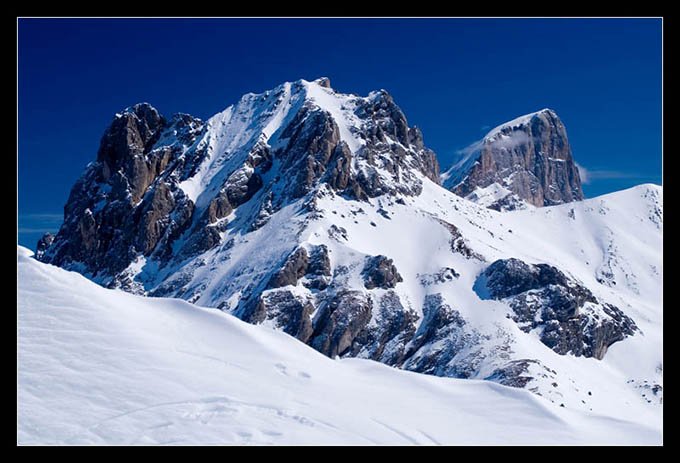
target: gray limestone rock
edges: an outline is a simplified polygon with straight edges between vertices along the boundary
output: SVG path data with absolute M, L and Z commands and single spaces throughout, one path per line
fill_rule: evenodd
M 440 293 L 426 295 L 423 307 L 423 318 L 413 338 L 408 345 L 405 356 L 406 360 L 401 367 L 413 371 L 441 376 L 465 377 L 469 374 L 464 363 L 456 364 L 453 359 L 465 348 L 475 348 L 477 334 L 466 329 L 466 322 L 458 311 L 449 306 L 444 300 Z
M 268 292 L 261 296 L 259 303 L 262 306 L 257 309 L 265 312 L 266 319 L 275 321 L 276 325 L 288 334 L 297 338 L 303 342 L 307 342 L 311 336 L 313 332 L 311 315 L 315 310 L 313 303 L 296 295 L 287 289 Z
M 474 192 L 476 188 L 485 188 L 495 183 L 509 190 L 522 200 L 539 207 L 577 201 L 584 198 L 578 169 L 574 161 L 564 125 L 556 113 L 548 108 L 500 126 L 471 148 L 469 160 L 448 174 L 445 186 L 458 195 L 466 197 Z M 504 207 L 517 208 L 513 197 L 507 199 L 507 204 L 500 202 L 495 203 L 493 208 L 499 210 Z
M 306 280 L 303 284 L 310 289 L 323 290 L 328 287 L 332 279 L 331 264 L 329 256 L 329 251 L 326 245 L 313 246 L 309 258 L 309 264 L 305 273 Z
M 515 193 L 511 193 L 495 201 L 488 206 L 486 206 L 490 209 L 495 210 L 501 212 L 509 211 L 526 209 L 527 207 L 526 203 Z
M 580 283 L 568 277 L 555 267 L 545 264 L 531 265 L 515 258 L 495 261 L 479 276 L 475 284 L 475 289 L 482 299 L 489 298 L 507 301 L 513 312 L 512 318 L 522 330 L 527 332 L 537 329 L 542 342 L 559 354 L 571 353 L 576 356 L 592 357 L 602 359 L 610 345 L 634 334 L 637 328 L 633 320 L 613 305 L 599 302 L 587 288 Z
M 313 247 L 309 260 L 309 266 L 307 270 L 307 275 L 316 275 L 331 276 L 331 266 L 328 247 L 322 244 Z
M 369 295 L 361 291 L 342 289 L 335 293 L 328 295 L 320 304 L 318 311 L 313 320 L 314 332 L 310 341 L 310 345 L 320 352 L 332 358 L 338 355 L 342 355 L 351 350 L 353 342 L 359 334 L 367 325 L 371 318 L 373 302 Z
M 36 247 L 35 258 L 40 261 L 45 252 L 50 246 L 54 240 L 55 236 L 51 233 L 47 232 L 40 238 Z
M 483 379 L 496 382 L 510 387 L 523 388 L 535 378 L 529 370 L 533 365 L 537 370 L 538 375 L 546 377 L 553 377 L 556 372 L 542 364 L 539 360 L 533 359 L 519 359 L 512 360 L 494 369 L 490 375 Z
M 393 290 L 388 290 L 379 300 L 375 323 L 370 324 L 358 334 L 353 343 L 352 350 L 350 355 L 358 357 L 376 360 L 389 365 L 401 365 L 405 359 L 406 347 L 415 334 L 417 326 L 418 316 L 416 312 L 403 306 L 399 297 Z
M 178 187 L 178 182 L 192 160 L 179 155 L 183 149 L 180 145 L 162 144 L 171 132 L 171 139 L 190 144 L 200 135 L 203 125 L 201 121 L 186 115 L 175 115 L 169 124 L 151 105 L 142 102 L 116 115 L 102 138 L 96 161 L 89 164 L 72 189 L 64 209 L 64 223 L 55 237 L 39 256 L 41 261 L 68 268 L 78 269 L 108 287 L 136 287 L 129 282 L 125 271 L 140 253 L 145 256 L 155 255 L 164 262 L 173 254 L 172 244 L 187 230 L 193 217 L 194 205 Z M 157 149 L 155 143 L 162 143 Z
M 392 259 L 382 255 L 367 258 L 362 273 L 364 281 L 364 285 L 367 289 L 380 288 L 387 289 L 395 287 L 397 283 L 402 282 L 403 278 L 398 272 L 396 266 L 394 266 Z
M 305 248 L 299 247 L 288 256 L 282 268 L 273 274 L 267 285 L 267 288 L 277 288 L 289 285 L 297 286 L 297 281 L 306 274 L 309 263 L 309 257 Z
M 461 254 L 469 259 L 474 259 L 484 261 L 484 257 L 470 248 L 466 240 L 458 228 L 454 225 L 444 220 L 437 217 L 433 217 L 434 220 L 448 230 L 451 236 L 450 244 L 450 248 L 453 253 Z

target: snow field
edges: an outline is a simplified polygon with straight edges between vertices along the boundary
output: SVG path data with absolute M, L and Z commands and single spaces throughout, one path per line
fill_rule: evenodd
M 439 378 L 401 371 L 368 360 L 332 360 L 284 334 L 262 326 L 249 325 L 221 311 L 202 308 L 175 299 L 151 299 L 99 287 L 80 275 L 32 260 L 27 249 L 18 248 L 18 419 L 17 438 L 19 444 L 75 445 L 102 444 L 125 445 L 177 444 L 382 445 L 491 444 L 660 444 L 660 431 L 639 424 L 557 407 L 528 392 L 482 381 Z

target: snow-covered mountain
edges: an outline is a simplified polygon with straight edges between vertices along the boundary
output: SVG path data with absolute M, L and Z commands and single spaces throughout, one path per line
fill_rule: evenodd
M 18 349 L 17 440 L 20 445 L 389 445 L 608 445 L 661 444 L 659 427 L 611 418 L 603 414 L 562 408 L 525 391 L 490 382 L 436 377 L 397 370 L 375 362 L 356 359 L 332 360 L 278 330 L 248 324 L 218 310 L 196 307 L 178 299 L 146 298 L 99 287 L 78 274 L 37 262 L 26 248 L 18 248 Z
M 262 228 L 274 213 L 303 198 L 305 209 L 313 212 L 315 198 L 328 192 L 360 201 L 384 195 L 416 196 L 422 189 L 422 177 L 438 182 L 439 170 L 435 154 L 424 147 L 419 129 L 407 126 L 405 117 L 386 91 L 377 91 L 364 98 L 333 92 L 327 78 L 309 82 L 303 80 L 285 84 L 261 94 L 247 94 L 236 104 L 204 122 L 184 114 L 174 115 L 169 122 L 148 104 L 138 104 L 117 115 L 103 137 L 96 161 L 90 164 L 72 190 L 65 209 L 65 222 L 53 242 L 48 237 L 39 250 L 41 260 L 86 273 L 102 284 L 146 291 L 155 289 L 171 271 L 224 242 L 225 235 L 246 234 Z M 154 281 L 135 279 L 137 269 L 154 267 Z
M 420 130 L 409 126 L 403 113 L 384 89 L 362 97 L 335 92 L 327 79 L 286 83 L 262 94 L 250 94 L 205 122 L 181 113 L 167 120 L 148 104 L 140 104 L 117 114 L 103 137 L 96 161 L 90 164 L 70 194 L 61 231 L 40 241 L 35 258 L 79 273 L 104 286 L 147 296 L 179 298 L 199 306 L 217 308 L 242 320 L 283 331 L 329 357 L 370 359 L 408 371 L 448 377 L 484 380 L 527 389 L 550 404 L 661 428 L 662 405 L 662 187 L 647 185 L 579 202 L 580 183 L 555 183 L 562 190 L 541 190 L 545 204 L 563 204 L 499 212 L 442 188 L 435 154 L 425 147 Z M 497 140 L 530 132 L 533 141 L 512 148 L 548 156 L 545 178 L 569 178 L 572 160 L 561 122 L 548 110 L 500 127 Z
M 496 210 L 510 210 L 534 206 L 539 207 L 566 203 L 584 199 L 579 171 L 573 158 L 564 125 L 555 112 L 549 109 L 544 109 L 502 124 L 492 130 L 483 138 L 461 151 L 459 158 L 441 177 L 443 186 L 459 195 L 477 203 Z

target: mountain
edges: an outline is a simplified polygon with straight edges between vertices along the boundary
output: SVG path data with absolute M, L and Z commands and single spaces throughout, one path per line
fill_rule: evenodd
M 65 207 L 64 223 L 56 236 L 46 236 L 37 248 L 36 259 L 80 273 L 104 286 L 146 296 L 180 298 L 202 307 L 217 308 L 244 321 L 282 331 L 329 357 L 371 359 L 400 369 L 437 376 L 486 380 L 529 390 L 550 403 L 659 427 L 662 410 L 662 275 L 663 188 L 648 184 L 593 199 L 570 202 L 552 196 L 555 206 L 500 212 L 459 196 L 441 186 L 436 157 L 385 90 L 363 97 L 335 92 L 324 78 L 283 84 L 265 93 L 245 95 L 239 102 L 204 122 L 183 113 L 166 119 L 148 104 L 138 104 L 116 115 L 103 137 L 97 157 L 75 184 Z M 544 112 L 507 127 L 519 127 L 546 141 L 542 145 L 552 157 L 570 154 L 545 124 L 558 124 Z M 566 166 L 546 170 L 546 176 L 565 171 L 567 163 L 548 160 L 549 165 Z M 505 127 L 498 134 L 509 137 Z
M 659 428 L 594 413 L 560 408 L 529 392 L 488 382 L 434 377 L 397 370 L 375 362 L 357 359 L 332 360 L 279 331 L 248 324 L 220 311 L 193 306 L 178 299 L 146 298 L 100 287 L 78 274 L 32 260 L 29 250 L 18 247 L 17 444 L 22 445 L 542 445 L 610 445 L 661 444 Z
M 239 102 L 204 122 L 185 114 L 175 115 L 168 121 L 147 103 L 138 104 L 116 115 L 102 139 L 96 161 L 91 163 L 71 191 L 64 213 L 64 224 L 55 237 L 43 239 L 38 251 L 43 261 L 69 268 L 76 268 L 103 284 L 147 291 L 151 284 L 138 285 L 133 277 L 140 260 L 154 260 L 161 269 L 179 264 L 217 246 L 228 229 L 248 233 L 261 228 L 273 214 L 299 199 L 306 198 L 305 207 L 311 211 L 316 197 L 329 193 L 362 200 L 387 194 L 418 195 L 422 189 L 422 177 L 438 182 L 439 169 L 435 154 L 424 147 L 420 130 L 407 126 L 405 117 L 386 91 L 375 92 L 365 98 L 340 94 L 330 89 L 328 78 L 312 82 L 300 81 L 285 84 L 262 94 L 247 94 Z
M 444 186 L 459 195 L 496 210 L 511 210 L 529 205 L 540 207 L 582 200 L 583 196 L 579 172 L 573 158 L 564 125 L 555 112 L 549 109 L 543 110 L 523 116 L 494 128 L 481 140 L 462 150 L 460 159 L 442 175 Z

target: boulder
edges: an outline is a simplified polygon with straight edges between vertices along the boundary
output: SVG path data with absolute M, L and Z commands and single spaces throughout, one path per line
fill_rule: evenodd
M 362 273 L 365 288 L 370 289 L 377 288 L 381 288 L 385 289 L 394 288 L 396 284 L 403 281 L 402 276 L 398 273 L 397 269 L 392 260 L 383 255 L 379 255 L 367 258 Z

